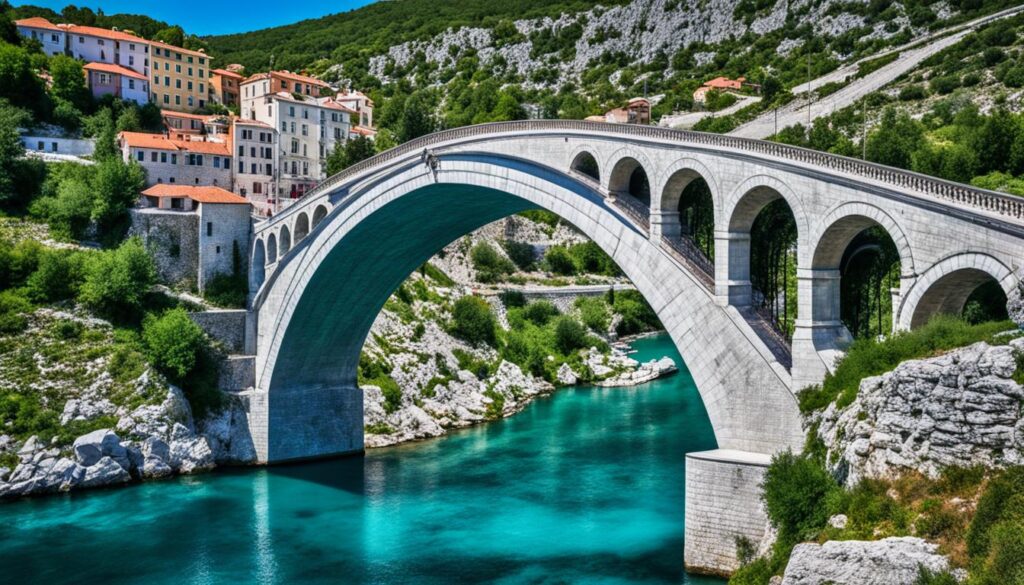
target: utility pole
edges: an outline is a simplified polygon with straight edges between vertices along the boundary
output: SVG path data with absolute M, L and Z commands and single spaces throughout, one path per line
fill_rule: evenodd
M 807 90 L 808 94 L 807 117 L 808 122 L 807 127 L 807 136 L 809 141 L 811 129 L 811 104 L 813 100 L 811 92 L 811 65 L 810 52 L 807 53 Z
M 862 160 L 866 160 L 866 142 L 867 138 L 866 117 L 866 99 L 864 99 L 862 103 Z
M 778 108 L 777 106 L 774 110 L 774 135 L 777 142 L 778 139 Z

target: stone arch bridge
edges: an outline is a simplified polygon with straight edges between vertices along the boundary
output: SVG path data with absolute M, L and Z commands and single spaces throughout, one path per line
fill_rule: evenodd
M 687 457 L 687 565 L 700 569 L 726 570 L 735 564 L 734 537 L 742 533 L 756 542 L 763 535 L 764 517 L 757 503 L 757 483 L 770 454 L 785 448 L 799 449 L 804 438 L 794 393 L 821 380 L 851 337 L 840 320 L 840 263 L 855 235 L 877 225 L 892 237 L 902 263 L 898 289 L 893 291 L 894 325 L 913 328 L 937 312 L 957 312 L 980 284 L 995 280 L 1006 292 L 1017 284 L 1024 251 L 1024 200 L 858 160 L 769 142 L 651 127 L 567 121 L 522 121 L 467 127 L 432 134 L 368 159 L 329 179 L 275 217 L 256 225 L 251 248 L 249 350 L 255 356 L 255 386 L 247 394 L 250 428 L 261 461 L 271 462 L 357 451 L 363 447 L 362 396 L 355 382 L 359 353 L 372 322 L 391 292 L 416 268 L 445 245 L 479 226 L 520 211 L 540 207 L 557 213 L 593 240 L 617 262 L 662 320 L 694 378 L 715 431 L 719 451 Z M 791 207 L 797 228 L 797 321 L 790 344 L 753 308 L 750 275 L 751 227 L 759 211 L 780 197 Z M 708 183 L 714 212 L 714 263 L 708 261 L 682 233 L 677 205 L 685 185 L 699 178 Z

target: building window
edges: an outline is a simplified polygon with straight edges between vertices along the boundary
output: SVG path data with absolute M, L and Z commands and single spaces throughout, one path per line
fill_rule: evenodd
M 308 136 L 308 126 L 307 124 L 303 124 L 302 127 L 302 135 L 304 136 Z
M 189 107 L 193 107 L 193 96 L 189 95 L 187 99 L 188 105 Z
M 244 146 L 240 145 L 238 147 L 238 156 L 244 156 Z
M 151 162 L 153 163 L 157 162 L 157 152 L 153 151 L 155 152 L 151 152 Z
M 181 102 L 180 95 L 175 95 L 175 104 L 177 105 L 181 105 Z
M 299 142 L 298 140 L 293 138 L 291 142 L 291 153 L 293 154 L 297 154 L 298 152 Z
M 51 142 L 51 152 L 57 152 L 58 150 L 58 143 L 56 142 Z
M 287 90 L 288 88 L 288 82 L 283 80 L 281 82 L 282 89 Z
M 79 38 L 78 36 L 79 43 L 82 44 L 84 43 L 84 37 L 80 36 Z
M 137 151 L 137 160 L 140 162 L 144 162 L 145 158 L 144 152 L 140 150 L 141 151 Z
M 220 254 L 221 248 L 219 245 L 217 246 L 216 247 L 216 254 Z
M 193 83 L 190 81 L 188 81 L 187 84 L 187 90 L 191 92 L 193 89 Z
M 171 156 L 171 164 L 177 164 L 177 155 L 174 153 L 172 153 Z
M 295 122 L 291 122 L 290 125 L 290 131 L 293 135 L 296 131 L 296 127 Z
M 176 64 L 175 67 L 175 69 L 176 73 L 180 74 L 182 70 L 180 64 Z
M 135 80 L 133 79 L 129 79 L 128 81 L 128 85 L 129 89 L 134 90 L 135 88 Z
M 283 121 L 281 123 L 281 132 L 286 132 L 287 130 L 287 122 Z
M 308 164 L 307 162 L 303 162 L 303 175 L 305 176 L 309 174 L 308 169 Z
M 261 194 L 262 192 L 262 184 L 260 183 L 254 183 L 252 187 L 252 190 L 254 194 Z
M 169 87 L 171 85 L 169 76 L 165 76 L 164 79 L 164 85 Z
M 167 163 L 167 154 L 166 152 L 162 152 L 161 154 L 161 158 L 160 162 L 163 163 Z
M 272 169 L 272 165 L 268 163 L 268 164 L 264 165 L 266 166 L 265 174 L 269 176 L 269 175 L 273 175 Z
M 188 76 L 193 76 L 193 70 L 190 66 L 188 69 Z M 191 59 L 190 57 L 190 61 L 191 63 Z
M 163 102 L 164 104 L 168 104 L 170 103 L 169 96 L 170 98 L 169 94 L 163 94 Z
M 251 166 L 251 174 L 257 174 L 258 172 L 256 163 L 252 163 Z
M 45 150 L 45 145 L 44 141 L 38 141 L 37 144 L 37 149 L 38 151 L 42 151 Z
M 207 222 L 206 227 L 206 232 L 208 237 L 212 236 L 213 230 L 213 226 L 212 222 Z
M 213 162 L 213 167 L 219 169 L 220 167 L 220 158 L 216 156 L 212 156 Z

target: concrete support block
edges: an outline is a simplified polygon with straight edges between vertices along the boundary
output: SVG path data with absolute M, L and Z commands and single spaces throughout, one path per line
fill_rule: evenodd
M 363 452 L 363 393 L 358 387 L 342 388 L 277 389 L 269 392 L 257 389 L 239 394 L 247 408 L 250 431 L 259 463 L 273 463 L 359 453 Z
M 729 232 L 715 231 L 715 261 L 716 301 L 721 306 L 731 305 L 738 308 L 745 308 L 751 305 L 751 296 L 752 287 L 750 279 L 750 234 L 746 232 Z
M 665 212 L 652 209 L 650 215 L 650 236 L 653 241 L 659 241 L 662 236 L 670 238 L 677 238 L 681 236 L 682 230 L 678 212 Z
M 768 522 L 761 498 L 761 486 L 770 459 L 770 455 L 733 450 L 718 449 L 711 451 L 689 453 L 686 457 L 684 562 L 687 571 L 704 574 L 727 576 L 739 567 L 736 548 L 737 538 L 746 539 L 758 550 L 767 532 Z

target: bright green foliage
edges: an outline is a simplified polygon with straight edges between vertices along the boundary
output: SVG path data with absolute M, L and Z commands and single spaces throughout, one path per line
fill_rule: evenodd
M 147 347 L 149 356 L 155 366 L 172 380 L 181 381 L 196 367 L 201 353 L 206 347 L 205 335 L 198 325 L 190 319 L 185 311 L 179 308 L 168 311 L 158 318 L 151 316 L 143 322 L 143 339 Z
M 840 488 L 822 466 L 807 457 L 795 455 L 788 450 L 774 456 L 766 472 L 763 486 L 766 509 L 771 522 L 778 529 L 780 542 L 791 545 L 806 539 L 813 538 L 826 523 L 828 516 L 826 501 L 830 493 Z
M 577 271 L 581 273 L 614 276 L 621 274 L 620 270 L 613 260 L 594 241 L 588 241 L 572 245 L 568 250 Z
M 577 349 L 586 348 L 588 341 L 586 330 L 582 324 L 571 316 L 562 316 L 554 320 L 555 345 L 561 354 L 568 355 Z
M 629 335 L 663 328 L 656 314 L 639 292 L 631 290 L 614 292 L 613 306 L 616 313 L 620 314 L 622 318 L 617 327 L 617 332 L 620 336 Z
M 536 254 L 532 245 L 511 240 L 503 240 L 502 245 L 507 255 L 518 268 L 523 271 L 532 271 L 535 267 Z
M 610 324 L 610 313 L 607 304 L 602 298 L 586 297 L 581 296 L 576 299 L 574 303 L 575 308 L 579 310 L 582 321 L 589 328 L 594 331 L 602 334 L 606 333 Z
M 983 558 L 988 556 L 992 547 L 993 536 L 992 531 L 999 524 L 1006 521 L 1024 522 L 1024 467 L 1012 467 L 991 480 L 980 500 L 967 537 L 968 554 L 973 558 Z
M 85 82 L 85 77 L 81 62 L 71 57 L 63 55 L 55 55 L 50 58 L 48 66 L 50 75 L 52 79 L 52 85 L 50 91 L 51 95 L 58 103 L 62 101 L 71 105 L 79 111 L 83 111 L 91 107 L 92 98 Z
M 28 300 L 14 291 L 4 291 L 0 293 L 0 334 L 7 334 L 16 333 L 25 329 L 27 322 L 26 314 L 31 312 L 32 307 Z
M 143 298 L 155 281 L 155 270 L 151 259 L 139 239 L 131 238 L 123 243 L 119 248 L 93 255 L 86 264 L 86 278 L 80 289 L 79 299 L 90 308 L 108 316 L 125 318 L 141 309 Z
M 9 101 L 12 105 L 32 111 L 40 116 L 46 112 L 47 101 L 44 96 L 44 88 L 42 82 L 36 75 L 33 69 L 29 53 L 23 48 L 0 42 L 0 98 Z
M 37 268 L 40 257 L 43 253 L 43 246 L 34 240 L 23 240 L 13 245 L 8 241 L 0 239 L 0 290 L 22 286 Z
M 357 376 L 359 385 L 372 385 L 380 388 L 385 399 L 384 408 L 387 413 L 393 413 L 401 407 L 402 395 L 401 390 L 397 383 L 390 375 L 391 365 L 382 360 L 376 360 L 364 351 L 360 356 Z
M 520 314 L 526 319 L 536 325 L 543 326 L 560 314 L 559 310 L 551 303 L 547 301 L 535 301 L 525 306 Z
M 821 387 L 808 388 L 799 394 L 800 408 L 805 413 L 823 408 L 835 400 L 840 408 L 853 402 L 859 388 L 860 381 L 867 377 L 879 375 L 894 368 L 903 361 L 928 357 L 947 350 L 968 345 L 977 341 L 992 340 L 993 335 L 1014 328 L 1011 322 L 993 322 L 971 325 L 956 317 L 940 315 L 935 317 L 924 326 L 912 331 L 896 333 L 880 341 L 868 338 L 857 340 L 850 347 L 834 372 L 827 375 Z
M 373 156 L 376 152 L 374 142 L 368 138 L 363 136 L 359 136 L 348 140 L 334 149 L 327 158 L 327 174 L 331 176 L 355 164 Z
M 549 271 L 555 274 L 566 276 L 570 276 L 576 274 L 577 267 L 567 247 L 560 245 L 554 245 L 547 249 L 544 256 L 544 263 Z
M 106 243 L 115 243 L 120 241 L 128 226 L 128 211 L 138 200 L 139 194 L 145 185 L 145 174 L 142 168 L 134 163 L 125 163 L 118 159 L 113 158 L 102 161 L 96 167 L 96 171 L 91 185 L 94 191 L 94 198 L 92 208 L 92 219 L 96 221 Z
M 0 99 L 0 202 L 7 204 L 18 199 L 19 191 L 17 166 L 23 164 L 20 159 L 24 153 L 24 148 L 17 129 L 29 118 L 27 112 L 10 106 L 4 99 Z
M 28 295 L 36 302 L 45 303 L 75 298 L 84 279 L 85 272 L 86 254 L 81 252 L 66 250 L 45 250 L 40 256 L 37 269 L 27 280 Z
M 928 569 L 921 567 L 917 578 L 913 585 L 958 585 L 959 581 L 951 573 L 947 572 L 932 573 Z
M 890 166 L 910 169 L 911 155 L 924 142 L 924 131 L 920 123 L 916 122 L 905 112 L 900 112 L 893 108 L 887 108 L 883 113 L 882 118 L 877 126 L 868 136 L 866 152 L 868 160 Z
M 455 336 L 472 345 L 495 345 L 495 337 L 496 321 L 491 311 L 490 306 L 484 299 L 474 296 L 463 296 L 455 302 L 452 310 L 451 333 Z
M 510 274 L 515 271 L 515 265 L 509 260 L 500 254 L 495 248 L 485 241 L 481 241 L 474 245 L 469 254 L 479 282 L 499 282 L 504 279 L 505 275 Z

